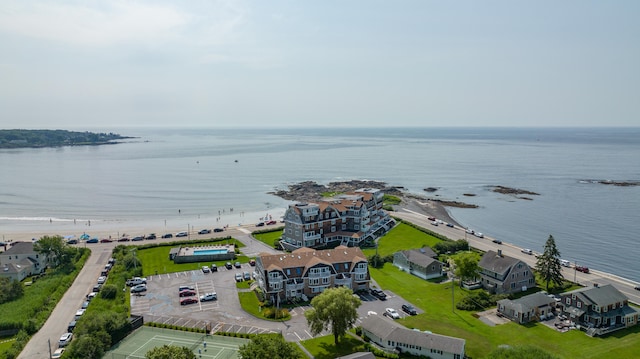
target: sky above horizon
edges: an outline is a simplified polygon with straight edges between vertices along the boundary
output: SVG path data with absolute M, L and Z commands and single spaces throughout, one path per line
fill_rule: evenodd
M 28 1 L 0 0 L 0 128 L 222 127 L 296 127 L 491 126 L 640 126 L 640 1 L 547 1 L 525 2 L 501 1 L 201 1 Z

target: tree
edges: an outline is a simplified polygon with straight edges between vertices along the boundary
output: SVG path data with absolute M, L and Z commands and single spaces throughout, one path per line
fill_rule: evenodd
M 549 284 L 553 283 L 558 286 L 562 286 L 564 279 L 561 269 L 560 258 L 560 253 L 557 248 L 553 236 L 550 235 L 545 244 L 543 253 L 538 258 L 535 269 L 546 284 L 546 290 L 549 291 Z
M 63 260 L 64 254 L 64 249 L 66 244 L 61 236 L 44 236 L 34 243 L 34 251 L 39 253 L 46 257 L 48 262 L 54 267 L 58 266 Z
M 24 295 L 24 289 L 21 283 L 14 279 L 10 279 L 6 277 L 2 277 L 0 280 L 0 304 L 14 300 Z
M 82 359 L 86 359 L 101 358 L 104 354 L 104 347 L 103 343 L 100 339 L 93 335 L 85 334 L 76 339 L 69 348 L 68 353 L 65 353 L 65 357 Z M 103 334 L 107 335 L 106 333 Z
M 462 279 L 460 282 L 461 287 L 463 280 L 468 279 L 475 279 L 480 270 L 478 265 L 479 261 L 478 254 L 471 252 L 467 253 L 460 253 L 455 256 L 454 260 L 456 268 L 455 271 L 455 275 Z
M 354 326 L 358 317 L 357 309 L 361 304 L 360 299 L 353 296 L 353 292 L 350 288 L 342 287 L 327 289 L 311 301 L 312 309 L 305 312 L 305 316 L 312 333 L 316 335 L 327 329 L 331 328 L 334 337 L 334 341 L 337 346 L 340 336 L 344 334 L 347 330 Z
M 242 346 L 239 350 L 239 358 L 260 358 L 283 359 L 301 359 L 302 357 L 300 352 L 295 344 L 285 341 L 281 335 L 265 334 L 267 335 L 259 335 L 253 338 L 249 343 Z
M 196 355 L 187 347 L 183 346 L 168 345 L 164 345 L 160 347 L 156 347 L 145 354 L 145 359 L 195 359 Z

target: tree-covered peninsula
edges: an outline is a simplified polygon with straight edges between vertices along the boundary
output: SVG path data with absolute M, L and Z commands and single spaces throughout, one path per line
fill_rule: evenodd
M 0 148 L 31 148 L 50 147 L 71 146 L 94 145 L 113 144 L 118 143 L 117 140 L 131 138 L 112 133 L 103 133 L 81 132 L 62 130 L 36 130 L 14 129 L 8 130 L 0 130 Z

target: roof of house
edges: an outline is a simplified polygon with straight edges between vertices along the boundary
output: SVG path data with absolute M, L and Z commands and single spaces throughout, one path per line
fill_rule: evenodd
M 601 286 L 579 289 L 562 294 L 562 297 L 574 294 L 580 297 L 581 301 L 589 305 L 593 304 L 601 306 L 625 301 L 629 299 L 617 289 L 610 284 Z
M 0 275 L 9 275 L 21 272 L 21 271 L 25 270 L 31 266 L 31 262 L 25 259 L 25 260 L 20 261 L 20 263 L 6 263 L 1 266 L 0 267 Z
M 321 264 L 333 267 L 333 263 L 351 263 L 348 269 L 351 270 L 356 263 L 368 261 L 359 247 L 353 247 L 339 246 L 333 249 L 319 250 L 304 247 L 296 250 L 290 253 L 276 254 L 261 254 L 260 258 L 262 265 L 267 271 L 278 270 L 282 271 L 287 268 L 296 268 L 303 267 L 307 269 L 316 265 Z
M 499 300 L 498 303 L 514 309 L 515 310 L 520 313 L 527 312 L 534 308 L 546 306 L 550 305 L 556 301 L 552 298 L 541 292 L 537 292 L 514 300 L 507 299 Z
M 421 249 L 420 250 L 416 249 L 401 251 L 402 254 L 409 262 L 414 263 L 424 268 L 426 268 L 435 262 L 440 263 L 440 262 L 433 258 L 429 253 L 433 253 L 435 257 L 435 253 L 430 248 L 426 247 Z M 424 250 L 424 253 L 421 251 Z
M 389 340 L 422 347 L 432 349 L 442 350 L 442 352 L 464 354 L 465 340 L 463 339 L 436 334 L 414 330 L 406 328 L 392 320 L 376 315 L 369 315 L 362 320 L 362 328 L 370 332 L 385 341 Z
M 498 255 L 496 251 L 488 250 L 483 256 L 478 264 L 480 268 L 489 270 L 493 272 L 503 274 L 507 272 L 510 268 L 519 262 L 522 262 L 519 259 L 503 255 Z
M 339 357 L 336 359 L 375 359 L 375 357 L 373 353 L 369 352 L 357 352 L 344 356 Z
M 34 244 L 31 242 L 15 242 L 8 250 L 2 253 L 4 255 L 12 255 L 27 254 L 31 254 L 35 253 L 34 248 L 33 250 Z

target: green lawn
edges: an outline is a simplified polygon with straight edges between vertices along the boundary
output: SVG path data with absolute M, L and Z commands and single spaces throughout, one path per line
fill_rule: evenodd
M 378 254 L 383 257 L 394 253 L 401 250 L 416 249 L 425 246 L 432 247 L 441 240 L 425 233 L 413 227 L 403 223 L 401 223 L 389 232 L 378 241 Z M 376 249 L 364 249 L 363 251 L 366 256 L 370 256 L 376 253 Z
M 255 239 L 260 241 L 273 248 L 275 240 L 277 240 L 281 238 L 283 231 L 284 230 L 275 230 L 270 232 L 254 233 L 253 236 Z
M 169 252 L 173 246 L 158 246 L 144 249 L 137 249 L 136 254 L 143 266 L 143 275 L 151 275 L 178 272 L 199 269 L 205 265 L 210 265 L 215 262 L 219 267 L 222 266 L 227 262 L 226 260 L 210 262 L 209 261 L 190 263 L 185 263 L 177 264 L 169 259 Z M 247 263 L 250 259 L 243 255 L 238 255 L 236 259 L 230 262 L 238 261 L 242 263 Z M 226 244 L 227 240 L 223 241 L 215 241 L 203 243 L 198 243 L 199 246 L 206 245 L 218 245 L 222 243 Z M 245 247 L 243 243 L 235 239 L 231 239 L 227 241 L 239 248 Z
M 261 307 L 260 303 L 254 291 L 250 291 L 248 292 L 239 292 L 238 294 L 240 303 L 243 310 L 255 317 L 260 319 L 272 321 L 285 321 L 291 319 L 291 315 L 287 314 L 285 318 L 275 319 L 267 318 L 263 315 L 262 311 L 267 308 Z
M 340 356 L 344 356 L 359 351 L 366 351 L 363 342 L 349 335 L 339 338 L 341 339 L 337 347 L 334 343 L 334 339 L 333 335 L 329 335 L 306 340 L 300 342 L 316 359 L 332 359 Z
M 474 358 L 483 358 L 492 350 L 501 344 L 516 345 L 527 344 L 537 346 L 564 358 L 579 358 L 583 359 L 607 357 L 629 358 L 636 356 L 640 349 L 640 327 L 622 331 L 604 338 L 592 338 L 579 331 L 560 333 L 539 323 L 523 326 L 512 322 L 502 325 L 491 327 L 483 323 L 470 312 L 452 309 L 452 290 L 451 283 L 438 284 L 425 281 L 402 271 L 388 263 L 381 269 L 370 268 L 372 276 L 382 288 L 392 291 L 425 311 L 425 313 L 399 320 L 401 323 L 409 328 L 416 328 L 465 339 L 467 354 Z M 454 289 L 454 302 L 458 302 L 467 291 L 456 285 Z

